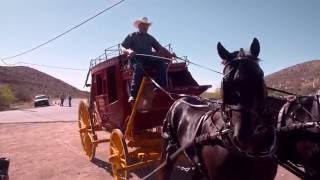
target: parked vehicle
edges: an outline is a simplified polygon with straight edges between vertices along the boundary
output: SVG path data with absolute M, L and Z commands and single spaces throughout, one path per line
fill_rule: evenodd
M 44 95 L 37 95 L 36 97 L 35 95 L 34 102 L 34 107 L 44 106 L 48 106 L 50 105 L 49 102 L 49 97 L 48 97 Z

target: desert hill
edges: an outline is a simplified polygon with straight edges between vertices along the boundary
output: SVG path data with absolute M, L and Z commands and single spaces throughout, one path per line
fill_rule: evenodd
M 292 66 L 288 67 L 276 72 L 266 76 L 265 79 L 267 86 L 270 87 L 294 93 L 301 95 L 306 95 L 313 94 L 320 90 L 320 60 L 312 60 Z M 219 89 L 217 89 L 216 92 L 206 92 L 201 96 L 209 98 L 220 99 L 220 94 Z M 277 93 L 273 91 L 269 91 L 269 95 L 286 95 L 282 93 Z
M 279 71 L 266 76 L 265 78 L 267 85 L 267 86 L 295 93 L 302 95 L 314 94 L 316 92 L 320 89 L 320 60 L 312 60 L 314 61 L 309 61 L 289 67 Z
M 86 97 L 88 93 L 80 90 L 62 81 L 47 74 L 32 68 L 24 66 L 11 66 L 13 67 L 5 66 L 0 66 L 0 85 L 8 85 L 17 99 L 21 101 L 27 101 L 32 99 L 35 95 L 40 94 L 44 94 L 52 98 L 59 97 L 60 93 L 63 92 L 67 94 L 70 93 L 74 97 Z

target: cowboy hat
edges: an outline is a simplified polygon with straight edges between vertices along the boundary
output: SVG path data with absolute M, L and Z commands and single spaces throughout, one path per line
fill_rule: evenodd
M 149 22 L 147 17 L 143 17 L 142 19 L 136 20 L 133 24 L 135 28 L 138 28 L 139 24 L 144 23 L 142 24 L 146 24 L 150 26 L 151 24 L 151 22 Z

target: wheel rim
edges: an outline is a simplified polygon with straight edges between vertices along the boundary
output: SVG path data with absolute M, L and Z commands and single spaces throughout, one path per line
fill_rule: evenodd
M 110 157 L 113 157 L 111 161 L 112 169 L 114 178 L 118 180 L 119 179 L 126 179 L 128 174 L 126 170 L 118 170 L 124 168 L 127 166 L 128 158 L 128 152 L 126 144 L 122 133 L 119 129 L 116 129 L 112 131 L 110 139 Z
M 92 160 L 95 154 L 95 148 L 96 148 L 92 141 L 91 134 L 89 131 L 90 129 L 89 113 L 87 105 L 82 101 L 81 101 L 79 106 L 79 110 L 78 115 L 79 113 L 78 121 L 81 144 L 82 144 L 82 147 L 85 153 L 89 158 L 91 160 Z

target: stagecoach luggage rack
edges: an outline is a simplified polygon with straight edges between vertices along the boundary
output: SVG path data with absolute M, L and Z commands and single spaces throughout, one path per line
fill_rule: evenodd
M 91 59 L 90 64 L 89 70 L 90 69 L 95 66 L 102 62 L 107 61 L 109 59 L 110 59 L 115 56 L 118 56 L 124 53 L 122 52 L 121 48 L 121 45 L 119 44 L 115 44 L 117 45 L 114 45 L 105 49 L 103 54 L 99 55 L 97 58 Z
M 123 53 L 121 48 L 121 44 L 117 44 L 112 46 L 111 46 L 105 49 L 104 52 L 104 53 L 93 59 L 91 59 L 89 69 L 90 69 L 95 66 L 101 63 L 102 62 L 106 61 L 113 58 L 113 57 L 122 55 Z M 173 50 L 170 43 L 165 46 L 164 47 L 168 49 L 172 54 Z

